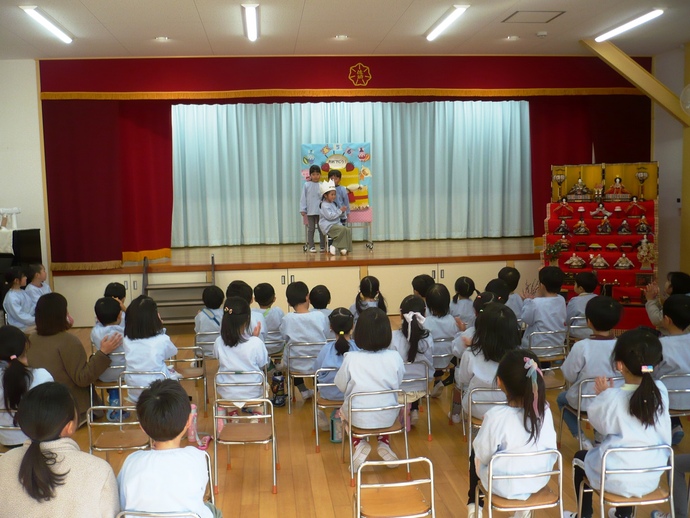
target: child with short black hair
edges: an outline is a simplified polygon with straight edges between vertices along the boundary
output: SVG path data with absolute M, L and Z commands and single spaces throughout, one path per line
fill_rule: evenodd
M 195 317 L 195 325 L 194 330 L 196 334 L 201 333 L 219 333 L 223 314 L 222 306 L 224 299 L 223 291 L 216 285 L 205 287 L 202 293 L 202 298 L 205 307 L 200 310 Z M 209 357 L 213 357 L 213 346 L 210 344 L 201 344 L 204 356 Z M 204 342 L 211 342 L 211 339 L 205 339 Z
M 507 283 L 501 279 L 496 278 L 489 281 L 486 286 L 484 291 L 494 293 L 497 297 L 496 301 L 501 303 L 506 304 L 509 299 L 510 295 L 510 289 Z
M 562 373 L 570 385 L 569 389 L 560 393 L 557 397 L 557 403 L 563 415 L 563 419 L 574 438 L 578 433 L 578 424 L 577 417 L 573 412 L 563 410 L 566 405 L 577 410 L 579 387 L 583 380 L 603 376 L 610 378 L 618 376 L 613 367 L 610 360 L 616 341 L 612 330 L 619 323 L 622 312 L 622 305 L 616 300 L 607 296 L 595 296 L 590 299 L 585 308 L 586 322 L 590 330 L 591 337 L 576 341 L 561 367 Z M 584 398 L 581 402 L 581 410 L 586 413 L 592 398 Z M 593 443 L 581 432 L 583 446 L 587 449 L 591 449 Z M 584 390 L 583 394 L 593 393 Z
M 112 335 L 118 335 L 122 337 L 124 334 L 124 328 L 120 325 L 122 315 L 120 303 L 116 299 L 109 297 L 101 297 L 95 304 L 94 309 L 98 323 L 92 329 L 90 336 L 91 342 L 96 349 L 100 350 L 103 339 Z M 118 380 L 120 373 L 124 371 L 125 365 L 125 359 L 123 355 L 117 354 L 113 356 L 112 353 L 121 353 L 125 351 L 122 344 L 112 352 L 110 357 L 111 361 L 110 366 L 100 375 L 98 379 L 105 382 L 113 382 Z M 108 389 L 109 398 L 108 404 L 114 406 L 120 405 L 118 388 Z M 107 418 L 117 418 L 115 414 L 108 414 Z
M 555 266 L 546 266 L 539 271 L 539 280 L 540 284 L 537 297 L 525 299 L 520 319 L 527 325 L 522 341 L 522 348 L 529 348 L 529 338 L 533 332 L 565 330 L 566 306 L 564 298 L 559 295 L 565 276 L 562 270 Z M 544 346 L 557 345 L 564 342 L 565 332 L 563 334 L 547 335 L 540 337 L 532 346 Z
M 237 296 L 243 298 L 250 306 L 254 300 L 253 295 L 253 290 L 249 284 L 241 280 L 233 280 L 228 286 L 226 290 L 226 298 Z M 260 326 L 258 335 L 264 343 L 266 340 L 266 324 L 262 310 L 257 309 L 251 311 L 251 321 L 250 326 L 251 332 L 253 335 L 256 331 L 257 326 Z
M 590 300 L 596 297 L 595 291 L 598 285 L 598 281 L 596 275 L 592 272 L 580 272 L 574 276 L 574 291 L 576 295 L 567 302 L 566 309 L 566 324 L 569 325 L 574 317 L 585 317 L 585 308 Z M 570 333 L 571 337 L 579 340 L 588 337 L 591 332 L 587 329 L 572 329 Z M 584 323 L 576 320 L 574 325 L 581 325 Z
M 353 313 L 355 326 L 360 313 L 366 309 L 372 307 L 377 307 L 386 313 L 387 309 L 385 299 L 380 292 L 380 287 L 379 280 L 373 276 L 366 276 L 360 280 L 359 291 L 356 298 L 355 303 L 350 306 L 349 310 Z
M 203 502 L 208 479 L 206 455 L 193 447 L 181 448 L 181 441 L 192 421 L 191 405 L 188 396 L 180 384 L 172 380 L 157 380 L 142 392 L 136 406 L 138 418 L 142 428 L 153 441 L 151 449 L 134 452 L 127 457 L 118 476 L 120 503 L 123 510 L 147 512 L 193 512 L 204 518 L 217 518 L 223 515 L 209 502 Z
M 286 289 L 286 296 L 288 304 L 293 307 L 294 311 L 285 315 L 282 320 L 280 331 L 287 344 L 298 342 L 326 342 L 329 325 L 328 320 L 322 312 L 309 312 L 309 289 L 304 282 L 298 281 L 289 284 Z M 299 360 L 299 358 L 291 358 L 290 363 L 290 370 L 310 374 L 314 372 L 314 359 Z M 313 390 L 306 387 L 303 378 L 295 376 L 294 381 L 302 396 L 303 400 L 309 400 L 313 395 Z M 300 347 L 295 350 L 294 356 L 301 355 L 317 356 L 322 346 L 316 345 L 307 347 Z
M 434 376 L 434 385 L 430 395 L 434 397 L 440 397 L 444 387 L 453 383 L 453 373 L 445 380 L 441 381 L 444 369 L 448 368 L 452 360 L 452 341 L 461 331 L 455 318 L 449 313 L 450 301 L 450 294 L 446 286 L 442 284 L 436 283 L 426 291 L 426 306 L 428 310 L 424 324 L 425 329 L 430 333 L 433 346 L 433 365 L 435 369 Z
M 500 269 L 497 275 L 498 279 L 502 280 L 508 285 L 510 292 L 508 299 L 505 303 L 507 306 L 511 308 L 518 318 L 521 313 L 523 304 L 523 300 L 519 293 L 516 293 L 521 276 L 519 271 L 513 267 L 507 266 Z
M 360 350 L 347 353 L 334 381 L 337 387 L 343 392 L 345 399 L 340 411 L 342 419 L 347 419 L 350 394 L 400 389 L 404 374 L 403 360 L 398 352 L 389 348 L 392 338 L 390 322 L 385 312 L 377 308 L 367 308 L 360 314 L 359 325 L 355 326 L 354 339 Z M 353 421 L 350 425 L 365 429 L 385 428 L 393 425 L 399 413 L 396 409 L 358 413 L 353 415 Z M 352 438 L 354 448 L 352 469 L 354 474 L 372 451 L 369 442 L 364 439 Z M 364 403 L 355 399 L 355 403 L 364 404 L 370 407 L 384 407 L 397 404 L 395 395 L 369 396 Z M 388 435 L 380 435 L 378 439 L 378 453 L 384 461 L 397 460 L 397 456 L 390 448 Z
M 347 222 L 347 218 L 350 212 L 350 203 L 347 189 L 339 183 L 342 181 L 342 172 L 336 169 L 331 169 L 328 174 L 328 179 L 334 183 L 336 187 L 336 195 L 335 204 L 338 209 L 344 206 L 346 210 L 342 212 L 341 218 L 341 222 L 344 226 Z
M 319 226 L 319 220 L 321 195 L 320 188 L 321 169 L 318 165 L 314 164 L 309 167 L 309 180 L 304 183 L 300 200 L 300 212 L 302 216 L 307 218 L 307 244 L 309 253 L 316 253 L 316 249 L 314 243 L 314 231 L 318 229 L 320 241 L 320 248 L 321 252 L 325 252 L 326 242 L 325 235 Z
M 323 285 L 318 285 L 311 289 L 309 295 L 309 299 L 314 311 L 318 311 L 324 314 L 328 319 L 332 311 L 327 307 L 331 301 L 331 295 L 329 289 Z M 327 334 L 327 340 L 335 340 L 336 336 L 331 328 Z
M 47 273 L 45 267 L 41 264 L 30 264 L 27 270 L 27 284 L 25 289 L 25 293 L 28 298 L 31 305 L 34 309 L 39 298 L 43 295 L 51 292 L 50 286 L 45 282 L 47 278 Z
M 449 310 L 452 316 L 460 319 L 464 326 L 463 332 L 468 327 L 473 326 L 476 318 L 471 297 L 475 294 L 479 294 L 474 282 L 470 277 L 462 276 L 455 281 L 455 294 L 452 299 Z
M 265 321 L 266 327 L 265 332 L 267 340 L 283 338 L 280 331 L 280 326 L 285 313 L 279 306 L 275 305 L 276 297 L 274 287 L 269 283 L 260 283 L 254 289 L 254 298 L 261 310 Z M 277 353 L 281 351 L 283 347 L 282 343 L 280 344 L 266 344 L 268 355 Z
M 125 322 L 127 306 L 125 305 L 126 297 L 126 287 L 122 283 L 116 282 L 110 282 L 104 290 L 104 297 L 108 297 L 113 298 L 119 302 L 121 309 L 121 320 L 120 324 L 124 329 L 125 325 Z
M 414 277 L 411 284 L 413 289 L 413 293 L 419 296 L 423 299 L 426 300 L 427 291 L 436 283 L 433 277 L 427 274 L 421 274 Z
M 2 304 L 8 324 L 18 328 L 28 335 L 35 331 L 36 326 L 34 314 L 35 306 L 31 306 L 31 304 L 23 289 L 26 285 L 27 278 L 23 270 L 18 267 L 11 267 L 5 272 L 4 283 L 2 286 Z

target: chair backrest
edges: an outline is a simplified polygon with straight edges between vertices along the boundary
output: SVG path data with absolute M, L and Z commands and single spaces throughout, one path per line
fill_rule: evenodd
M 92 406 L 87 413 L 87 425 L 89 445 L 89 452 L 100 451 L 142 450 L 150 448 L 150 440 L 142 430 L 136 416 L 136 407 L 124 405 L 112 406 L 101 405 L 103 406 Z M 101 419 L 97 420 L 94 416 L 94 412 L 111 412 L 115 415 L 114 421 Z
M 601 483 L 600 498 L 603 501 L 606 490 L 607 480 L 611 475 L 630 476 L 638 476 L 649 473 L 659 473 L 660 479 L 663 472 L 668 472 L 668 483 L 670 488 L 673 488 L 674 470 L 674 453 L 672 447 L 668 445 L 654 445 L 656 446 L 610 448 L 605 451 L 601 461 Z M 635 461 L 630 464 L 636 467 L 630 468 L 612 468 L 608 467 L 608 462 L 612 456 L 620 455 L 621 454 L 627 454 L 634 455 Z M 668 453 L 668 460 L 653 466 L 642 467 L 643 462 L 640 457 L 645 453 L 655 451 Z M 607 483 L 612 484 L 610 478 Z
M 435 363 L 441 359 L 447 359 L 449 363 L 453 356 L 452 349 L 452 343 L 455 338 L 449 337 L 442 338 L 436 338 L 433 340 L 434 346 L 434 351 L 447 349 L 447 352 L 443 353 L 432 354 Z
M 219 332 L 200 332 L 195 334 L 194 346 L 200 347 L 206 357 L 214 357 L 214 345 L 216 340 L 220 334 Z
M 670 409 L 676 410 L 675 415 L 682 415 L 682 411 L 687 411 L 686 415 L 690 414 L 690 374 L 686 373 L 682 374 L 669 374 L 661 376 L 660 381 L 666 386 L 669 398 L 669 405 Z
M 285 341 L 280 333 L 272 332 L 274 333 L 267 333 L 266 338 L 264 342 L 266 348 L 269 355 L 276 355 L 281 354 L 283 350 L 285 345 Z
M 581 412 L 586 411 L 587 400 L 596 398 L 596 394 L 594 386 L 597 378 L 586 378 L 581 381 L 578 387 L 578 404 L 577 408 L 579 417 Z M 625 382 L 623 376 L 618 376 L 608 379 L 612 382 L 614 387 L 621 387 Z
M 361 464 L 356 475 L 355 516 L 360 517 L 364 506 L 366 515 L 382 516 L 387 515 L 400 517 L 405 516 L 435 516 L 435 504 L 434 495 L 435 489 L 433 464 L 427 457 L 417 457 L 408 459 L 401 459 L 393 461 L 366 461 Z M 371 466 L 385 466 L 392 468 L 402 465 L 409 466 L 414 464 L 426 467 L 424 475 L 416 479 L 393 482 L 378 482 L 366 483 L 362 482 L 362 469 Z M 376 497 L 372 504 L 377 508 L 367 511 L 367 491 Z M 384 495 L 387 491 L 392 494 L 388 497 Z M 400 514 L 400 510 L 409 514 Z
M 471 419 L 473 407 L 482 406 L 487 406 L 506 405 L 507 401 L 505 394 L 501 389 L 497 388 L 478 387 L 471 390 L 468 397 L 468 414 Z
M 0 422 L 0 430 L 8 432 L 21 432 L 21 428 L 18 426 L 2 424 L 2 422 L 12 421 L 12 413 L 5 409 L 0 409 L 0 417 L 3 419 Z M 19 439 L 18 443 L 23 442 L 27 437 L 23 436 Z M 0 449 L 4 448 L 0 444 Z M 0 451 L 0 455 L 2 455 L 3 451 Z
M 284 359 L 288 368 L 289 373 L 295 372 L 312 375 L 314 374 L 314 363 L 321 349 L 328 342 L 287 342 L 285 346 Z
M 586 323 L 587 321 L 586 317 L 582 316 L 575 316 L 570 319 L 567 325 L 566 330 L 566 343 L 569 344 L 572 342 L 579 340 L 576 336 L 575 338 L 572 337 L 573 331 L 590 329 L 589 328 Z
M 537 331 L 529 335 L 528 344 L 528 348 L 534 352 L 540 358 L 547 358 L 553 356 L 565 356 L 567 353 L 566 341 L 565 340 L 567 331 L 565 329 L 561 330 Z
M 118 387 L 120 395 L 120 401 L 123 402 L 126 396 L 124 391 L 133 390 L 137 390 L 139 391 L 148 388 L 151 382 L 160 379 L 165 379 L 167 378 L 166 374 L 160 371 L 130 371 L 126 370 L 119 373 L 118 383 Z M 127 383 L 126 377 L 130 377 L 132 379 L 132 383 Z
M 359 426 L 352 421 L 359 414 L 380 413 L 384 412 L 394 415 L 399 413 L 401 409 L 405 407 L 405 403 L 398 402 L 404 400 L 403 396 L 405 392 L 401 389 L 388 390 L 354 393 L 349 395 L 347 409 L 347 421 L 350 425 Z M 406 412 L 402 412 L 405 417 L 405 427 L 407 423 Z M 365 399 L 370 401 L 364 404 Z M 386 402 L 387 400 L 391 403 Z
M 425 387 L 428 392 L 429 378 L 429 367 L 427 363 L 404 362 L 407 375 L 408 372 L 408 367 L 412 367 L 419 368 L 424 371 L 424 374 L 416 375 L 410 375 L 413 377 L 404 377 L 401 384 L 401 388 L 406 391 L 409 390 L 414 390 L 408 386 L 415 384 L 419 384 L 422 382 L 426 383 Z M 406 385 L 408 385 L 407 390 L 406 389 Z
M 218 371 L 214 378 L 214 392 L 216 401 L 241 401 L 261 399 L 266 396 L 268 390 L 265 373 L 261 371 Z M 232 389 L 237 396 L 234 395 L 230 398 L 224 398 L 219 393 L 219 387 L 221 390 L 225 388 Z M 260 391 L 261 395 L 251 395 Z
M 337 373 L 338 369 L 334 367 L 323 367 L 316 370 L 315 374 L 315 378 L 314 389 L 315 393 L 314 398 L 318 401 L 319 397 L 322 397 L 320 393 L 324 388 L 331 387 L 335 387 L 334 381 L 327 382 L 325 379 L 329 373 Z

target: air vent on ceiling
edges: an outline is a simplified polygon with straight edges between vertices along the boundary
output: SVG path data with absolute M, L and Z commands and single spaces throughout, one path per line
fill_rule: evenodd
M 564 11 L 516 11 L 501 22 L 503 23 L 549 23 L 566 12 Z

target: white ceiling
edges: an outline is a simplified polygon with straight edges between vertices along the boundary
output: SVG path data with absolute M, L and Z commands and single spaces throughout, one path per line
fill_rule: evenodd
M 448 31 L 433 42 L 426 41 L 423 34 L 451 7 L 451 0 L 260 0 L 260 39 L 252 44 L 244 37 L 240 4 L 241 0 L 0 0 L 0 59 L 174 56 L 358 55 L 449 55 L 453 54 L 506 55 L 588 55 L 589 51 L 579 44 L 579 40 L 594 37 L 655 8 L 666 9 L 662 16 L 612 41 L 630 56 L 653 56 L 677 48 L 690 40 L 690 0 L 467 0 L 472 6 Z M 37 5 L 76 38 L 72 45 L 63 44 L 28 17 L 17 5 Z M 523 18 L 551 18 L 551 14 L 536 11 L 565 12 L 549 22 L 514 22 Z M 334 39 L 335 34 L 345 34 L 350 37 L 343 42 Z M 157 35 L 170 37 L 168 42 L 155 42 Z M 548 37 L 541 39 L 535 35 L 540 31 L 548 31 Z M 508 35 L 520 36 L 517 41 L 506 41 Z

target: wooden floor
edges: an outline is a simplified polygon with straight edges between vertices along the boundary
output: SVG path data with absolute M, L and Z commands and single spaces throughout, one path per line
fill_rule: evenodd
M 226 517 L 307 518 L 352 517 L 353 490 L 350 486 L 348 464 L 340 461 L 340 444 L 330 443 L 327 432 L 320 432 L 321 453 L 315 453 L 312 405 L 303 403 L 299 397 L 290 416 L 287 412 L 287 406 L 275 409 L 280 467 L 278 474 L 278 494 L 272 494 L 271 453 L 262 446 L 237 446 L 232 448 L 232 470 L 225 470 L 226 449 L 219 447 L 219 493 L 216 503 Z M 427 441 L 426 409 L 421 413 L 419 423 L 409 434 L 410 456 L 426 456 L 433 462 L 436 480 L 436 514 L 439 518 L 465 516 L 468 485 L 468 465 L 467 444 L 463 439 L 462 426 L 448 424 L 448 413 L 451 389 L 447 388 L 440 399 L 432 399 L 431 408 L 433 441 Z M 565 430 L 561 450 L 564 457 L 564 493 L 565 509 L 576 510 L 572 485 L 571 461 L 578 444 Z M 380 469 L 366 473 L 366 480 L 389 480 L 406 477 L 404 468 L 394 470 Z M 191 345 L 193 339 L 192 331 L 183 329 L 168 329 L 177 346 Z M 75 438 L 83 450 L 88 451 L 88 437 L 86 428 L 77 431 Z M 198 405 L 202 400 L 201 389 L 188 382 L 184 385 Z M 203 409 L 198 420 L 200 431 L 212 432 L 212 420 L 203 416 Z M 117 474 L 126 454 L 111 454 L 109 459 Z M 392 441 L 393 449 L 400 455 L 403 450 L 402 438 L 396 436 Z M 74 331 L 87 346 L 89 329 L 79 329 Z M 555 418 L 559 416 L 554 393 L 548 394 Z M 686 439 L 676 451 L 685 453 L 690 452 L 690 439 Z M 560 518 L 556 509 L 540 511 L 541 516 Z M 373 448 L 370 459 L 379 458 Z M 649 510 L 641 510 L 641 516 L 648 516 Z M 212 456 L 212 445 L 208 451 Z

